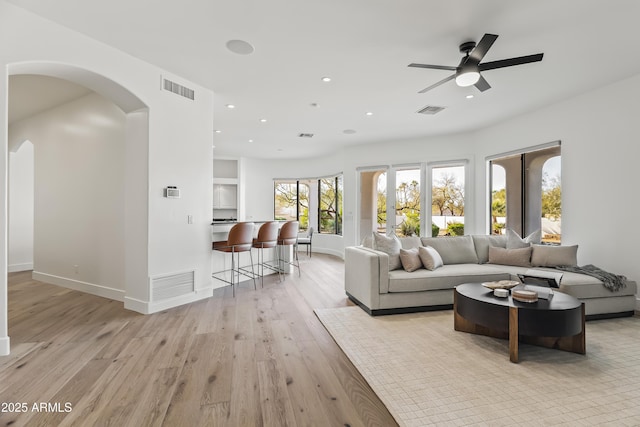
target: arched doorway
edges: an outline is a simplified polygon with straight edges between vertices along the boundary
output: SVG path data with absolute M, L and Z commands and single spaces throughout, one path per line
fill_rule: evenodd
M 92 287 L 80 280 L 74 282 L 72 273 L 80 267 L 70 259 L 60 260 L 69 270 L 71 277 L 61 277 L 63 285 L 113 299 L 123 300 L 126 295 L 139 295 L 145 292 L 135 288 L 146 284 L 148 273 L 148 237 L 147 233 L 148 211 L 148 191 L 147 187 L 148 169 L 148 109 L 145 103 L 125 88 L 107 77 L 85 69 L 66 64 L 43 62 L 30 62 L 8 65 L 9 76 L 27 75 L 49 76 L 73 82 L 83 86 L 110 101 L 121 110 L 123 117 L 123 126 L 122 163 L 113 166 L 121 176 L 122 185 L 112 191 L 123 193 L 118 197 L 121 213 L 120 223 L 122 262 L 122 281 L 119 293 L 98 284 Z M 8 331 L 6 298 L 4 304 L 0 304 L 0 332 Z M 0 284 L 0 292 L 7 296 L 6 275 Z M 8 353 L 8 337 L 5 343 L 0 343 L 0 354 Z M 97 268 L 102 269 L 109 268 L 103 259 Z M 96 188 L 96 193 L 105 190 Z

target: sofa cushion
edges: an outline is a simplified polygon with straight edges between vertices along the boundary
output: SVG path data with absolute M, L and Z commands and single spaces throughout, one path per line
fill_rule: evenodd
M 389 255 L 389 269 L 390 271 L 402 268 L 400 258 L 401 243 L 396 235 L 392 235 L 388 236 L 373 232 L 374 248 Z
M 479 263 L 487 263 L 489 259 L 489 246 L 497 247 L 506 248 L 507 239 L 507 235 L 472 235 L 472 237 L 474 244 Z
M 533 249 L 531 257 L 531 265 L 538 267 L 572 266 L 577 266 L 577 253 L 578 245 L 568 246 L 536 245 L 533 245 Z
M 511 249 L 521 248 L 530 246 L 533 244 L 541 244 L 541 230 L 535 231 L 524 238 L 521 238 L 515 231 L 511 229 L 506 230 L 507 239 L 507 243 L 506 248 Z
M 444 265 L 443 261 L 441 257 L 437 251 L 433 247 L 427 246 L 420 246 L 418 249 L 418 253 L 421 261 L 425 268 L 429 270 L 434 270 Z
M 423 264 L 419 255 L 418 248 L 413 248 L 411 249 L 400 249 L 400 258 L 403 269 L 408 272 L 412 272 L 418 269 L 422 268 Z
M 421 238 L 423 246 L 430 246 L 434 248 L 442 258 L 444 265 L 453 264 L 458 264 L 471 263 L 476 264 L 478 263 L 478 259 L 472 237 L 469 235 L 464 236 L 446 237 L 425 237 Z
M 389 292 L 410 292 L 425 291 L 447 289 L 452 289 L 456 286 L 463 283 L 479 283 L 489 281 L 506 280 L 510 278 L 509 274 L 487 265 L 471 264 L 444 265 L 444 266 L 435 270 L 420 269 L 410 273 L 403 270 L 398 270 L 389 272 Z
M 401 247 L 404 249 L 410 249 L 417 248 L 421 246 L 421 241 L 419 237 L 415 236 L 410 236 L 408 237 L 403 237 L 399 238 L 399 239 L 401 243 Z
M 528 247 L 515 249 L 510 249 L 495 247 L 489 247 L 489 258 L 488 263 L 527 267 L 531 266 L 531 259 L 532 247 Z

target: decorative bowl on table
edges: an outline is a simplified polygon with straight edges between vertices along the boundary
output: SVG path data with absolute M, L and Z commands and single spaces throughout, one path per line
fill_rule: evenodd
M 512 280 L 501 280 L 499 281 L 487 282 L 483 282 L 482 285 L 483 286 L 492 290 L 499 289 L 510 289 L 520 284 L 520 282 Z

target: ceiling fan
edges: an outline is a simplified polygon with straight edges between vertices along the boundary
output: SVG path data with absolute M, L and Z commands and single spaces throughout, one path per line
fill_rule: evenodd
M 490 62 L 480 63 L 499 35 L 489 34 L 484 34 L 478 45 L 473 41 L 462 43 L 459 48 L 460 52 L 465 55 L 458 66 L 447 66 L 412 63 L 407 66 L 412 67 L 455 71 L 454 74 L 418 92 L 424 93 L 454 79 L 459 86 L 464 87 L 473 85 L 478 89 L 483 92 L 491 88 L 489 84 L 480 73 L 484 71 L 524 64 L 541 61 L 543 57 L 543 53 L 512 58 Z

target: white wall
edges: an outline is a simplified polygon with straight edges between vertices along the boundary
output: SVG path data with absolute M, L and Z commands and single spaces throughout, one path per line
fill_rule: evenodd
M 213 93 L 208 90 L 172 75 L 166 71 L 0 0 L 0 40 L 12 40 L 0 46 L 0 176 L 6 176 L 7 152 L 7 93 L 8 75 L 23 72 L 46 74 L 71 80 L 84 85 L 112 100 L 128 114 L 136 114 L 135 109 L 148 108 L 148 131 L 137 130 L 138 139 L 149 139 L 133 147 L 127 142 L 125 171 L 126 201 L 125 228 L 141 230 L 126 237 L 127 253 L 138 253 L 139 264 L 126 259 L 127 279 L 136 281 L 126 284 L 125 306 L 143 312 L 150 312 L 211 295 L 210 260 L 210 227 L 212 199 L 211 185 L 212 165 Z M 195 270 L 197 292 L 184 298 L 163 302 L 151 301 L 150 278 L 186 270 Z M 0 230 L 0 272 L 0 355 L 9 351 L 7 319 L 6 250 L 7 234 L 5 225 Z M 194 102 L 160 89 L 161 75 L 193 89 L 196 94 Z M 0 224 L 6 224 L 7 181 L 3 177 L 0 186 Z M 168 185 L 177 185 L 183 193 L 181 199 L 165 199 L 161 190 Z M 138 120 L 127 117 L 127 128 Z M 193 224 L 187 224 L 187 215 L 193 215 Z
M 70 287 L 92 288 L 93 293 L 120 300 L 124 298 L 124 260 L 125 236 L 124 232 L 125 192 L 125 114 L 116 105 L 97 94 L 93 93 L 9 126 L 9 146 L 27 139 L 34 143 L 35 175 L 35 194 L 31 194 L 31 203 L 35 199 L 34 278 L 54 283 L 62 282 Z M 21 202 L 22 195 L 16 194 L 9 202 Z
M 300 177 L 329 174 L 340 170 L 344 171 L 344 246 L 358 244 L 355 226 L 357 208 L 357 167 L 440 161 L 466 158 L 471 160 L 468 178 L 471 190 L 466 196 L 465 231 L 470 234 L 486 232 L 488 218 L 486 168 L 485 157 L 558 140 L 562 140 L 563 244 L 579 244 L 578 259 L 580 264 L 594 264 L 606 270 L 625 275 L 633 280 L 640 281 L 640 265 L 635 261 L 640 233 L 633 223 L 622 222 L 613 228 L 597 221 L 605 212 L 640 212 L 640 199 L 636 196 L 635 183 L 640 182 L 640 170 L 637 166 L 639 156 L 636 125 L 640 112 L 640 74 L 630 78 L 571 99 L 475 132 L 410 141 L 392 141 L 388 143 L 350 147 L 335 156 L 321 159 L 271 162 L 262 160 L 247 160 L 253 167 L 246 184 L 252 191 L 248 193 L 247 215 L 272 215 L 273 204 L 271 182 L 274 177 Z
M 640 115 L 640 74 L 571 99 L 513 119 L 476 133 L 477 157 L 476 179 L 481 183 L 484 178 L 484 158 L 489 155 L 558 140 L 562 142 L 562 188 L 563 192 L 562 233 L 562 244 L 579 244 L 578 257 L 579 264 L 593 264 L 612 272 L 625 275 L 633 280 L 640 281 L 640 265 L 637 261 L 637 244 L 640 239 L 640 232 L 632 220 L 616 222 L 613 227 L 599 219 L 608 213 L 617 214 L 625 212 L 633 215 L 640 211 L 640 200 L 637 196 L 636 183 L 640 182 L 640 171 L 637 165 L 640 153 L 638 149 L 637 122 Z M 485 224 L 487 209 L 481 186 L 477 186 L 477 229 Z
M 34 145 L 29 141 L 23 141 L 16 150 L 9 152 L 9 218 L 8 231 L 9 235 L 8 250 L 8 271 L 12 272 L 29 270 L 33 269 L 34 213 Z

